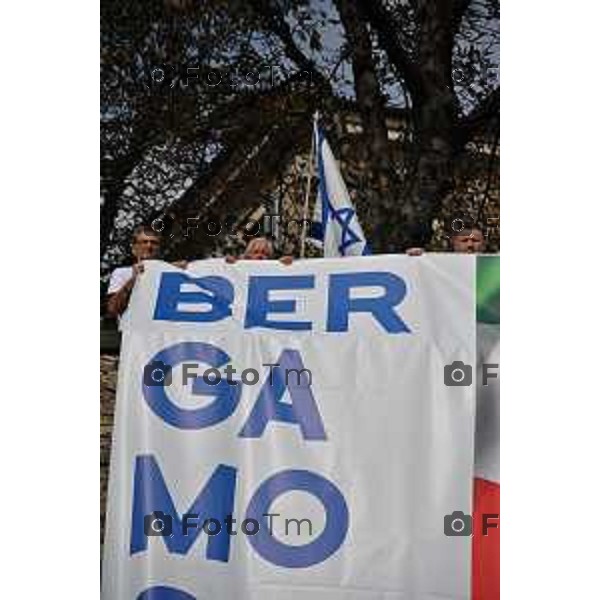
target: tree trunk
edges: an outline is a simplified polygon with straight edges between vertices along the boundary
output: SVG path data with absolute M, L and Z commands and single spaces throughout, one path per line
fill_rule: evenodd
M 453 91 L 452 68 L 453 27 L 451 27 L 453 15 L 451 2 L 442 1 L 418 0 L 418 18 L 420 25 L 420 36 L 415 63 L 420 76 L 419 84 L 415 88 L 413 115 L 417 153 L 416 166 L 416 189 L 410 200 L 403 206 L 402 217 L 406 225 L 403 243 L 409 245 L 426 243 L 431 236 L 432 220 L 443 199 L 453 188 L 454 146 L 458 114 L 457 102 Z
M 365 233 L 374 252 L 384 252 L 385 236 L 381 235 L 390 214 L 397 210 L 397 186 L 390 152 L 385 114 L 385 100 L 380 89 L 369 30 L 359 5 L 353 0 L 336 0 L 336 6 L 346 33 L 347 43 L 350 49 L 356 99 L 362 122 L 364 145 L 359 155 L 368 173 L 368 182 L 371 198 L 364 204 L 361 212 L 362 220 L 365 224 Z

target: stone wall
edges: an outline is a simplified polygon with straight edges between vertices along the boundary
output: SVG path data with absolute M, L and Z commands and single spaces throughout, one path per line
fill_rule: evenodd
M 114 416 L 118 362 L 118 357 L 113 355 L 100 354 L 100 361 L 100 481 L 100 506 L 101 544 L 103 539 L 108 478 Z

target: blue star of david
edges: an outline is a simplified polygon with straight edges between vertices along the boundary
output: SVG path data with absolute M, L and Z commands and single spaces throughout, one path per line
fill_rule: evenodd
M 345 251 L 348 247 L 353 245 L 353 244 L 361 242 L 361 239 L 350 227 L 351 222 L 356 212 L 351 208 L 346 207 L 338 210 L 332 210 L 332 218 L 339 223 L 341 230 L 341 244 L 338 248 L 339 253 L 345 256 Z

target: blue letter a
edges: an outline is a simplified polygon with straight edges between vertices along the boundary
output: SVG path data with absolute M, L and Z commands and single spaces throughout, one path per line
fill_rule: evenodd
M 304 439 L 309 440 L 325 440 L 326 436 L 322 421 L 310 386 L 300 381 L 302 372 L 310 372 L 304 368 L 300 354 L 297 350 L 285 349 L 282 353 L 278 362 L 281 367 L 272 369 L 271 376 L 265 382 L 249 417 L 239 435 L 243 437 L 257 438 L 262 436 L 267 424 L 271 420 L 299 425 Z M 291 403 L 280 402 L 287 388 L 289 392 Z

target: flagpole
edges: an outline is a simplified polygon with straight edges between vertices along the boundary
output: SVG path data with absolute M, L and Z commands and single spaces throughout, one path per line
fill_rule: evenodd
M 314 131 L 319 118 L 319 114 L 317 110 L 313 117 L 313 127 L 311 133 L 311 147 L 309 159 L 308 179 L 306 187 L 306 192 L 303 210 L 303 225 L 301 235 L 301 239 L 300 258 L 304 258 L 306 241 L 309 204 L 311 185 L 314 173 L 315 136 Z

